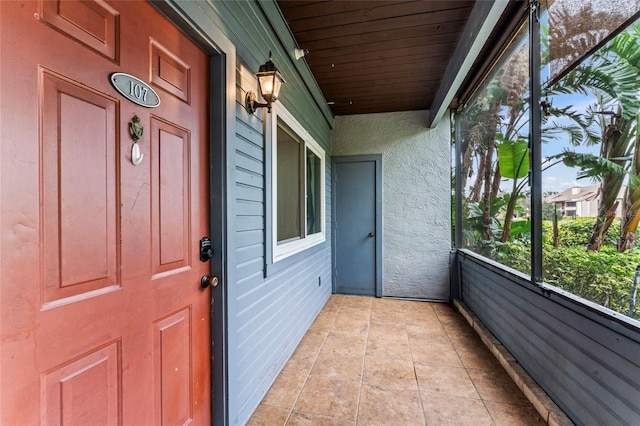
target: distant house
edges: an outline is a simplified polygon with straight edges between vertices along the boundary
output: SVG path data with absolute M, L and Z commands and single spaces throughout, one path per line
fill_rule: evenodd
M 546 202 L 553 203 L 557 205 L 562 216 L 575 218 L 578 217 L 593 217 L 597 216 L 598 209 L 600 202 L 600 188 L 597 184 L 593 186 L 575 186 L 560 193 L 549 196 L 545 200 Z M 616 212 L 616 217 L 621 217 L 622 211 L 622 200 L 625 189 L 624 185 L 620 191 L 617 198 L 619 202 Z

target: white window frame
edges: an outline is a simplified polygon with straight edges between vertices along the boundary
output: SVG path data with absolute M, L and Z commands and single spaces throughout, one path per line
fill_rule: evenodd
M 272 201 L 271 229 L 272 263 L 289 257 L 326 241 L 326 179 L 325 175 L 326 161 L 325 151 L 313 138 L 305 128 L 280 104 L 273 104 L 271 113 L 268 117 L 268 125 L 270 131 L 265 133 L 271 140 L 271 191 Z M 283 242 L 279 244 L 277 240 L 278 207 L 277 180 L 277 129 L 278 117 L 294 131 L 304 144 L 305 154 L 302 158 L 306 158 L 306 149 L 311 150 L 320 160 L 320 199 L 321 231 L 311 235 L 306 235 L 307 226 L 304 226 L 305 234 L 301 239 Z M 307 185 L 306 181 L 307 171 L 307 163 L 305 160 L 302 174 L 304 181 L 305 200 L 307 196 Z M 306 213 L 307 203 L 304 201 L 304 210 L 301 217 L 306 224 Z

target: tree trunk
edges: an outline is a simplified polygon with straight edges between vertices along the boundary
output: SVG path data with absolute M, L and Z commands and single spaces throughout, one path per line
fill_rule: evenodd
M 473 147 L 469 140 L 465 140 L 462 145 L 463 151 L 462 160 L 461 164 L 462 168 L 460 176 L 461 180 L 461 187 L 464 191 L 466 187 L 467 180 L 473 163 L 472 161 Z
M 617 242 L 617 249 L 619 253 L 623 253 L 627 251 L 631 251 L 635 244 L 637 237 L 636 232 L 631 232 L 627 230 L 623 230 Z
M 500 185 L 502 177 L 501 173 L 500 172 L 499 163 L 496 163 L 495 170 L 491 187 L 491 194 L 493 197 L 497 197 L 500 189 Z
M 491 177 L 492 167 L 485 165 L 491 163 L 491 161 L 495 147 L 495 140 L 489 142 L 485 161 L 484 186 L 483 200 L 484 204 L 483 208 L 482 233 L 482 239 L 486 241 L 494 241 L 494 237 L 490 227 L 491 223 Z
M 621 224 L 621 234 L 617 242 L 617 249 L 621 254 L 634 248 L 637 235 L 637 230 L 640 219 L 640 186 L 631 179 L 630 180 L 624 195 L 623 205 L 624 209 Z M 632 176 L 640 177 L 640 134 L 638 131 L 638 125 L 640 122 L 640 114 L 638 114 L 636 125 L 636 133 L 638 133 L 635 142 L 633 160 L 631 167 Z
M 491 230 L 491 177 L 493 169 L 492 165 L 496 142 L 495 140 L 496 134 L 499 105 L 494 105 L 490 111 L 496 113 L 491 113 L 488 127 L 489 131 L 486 136 L 487 150 L 484 162 L 485 169 L 484 176 L 484 185 L 483 202 L 484 202 L 482 226 L 482 239 L 486 241 L 494 241 L 494 236 Z
M 594 229 L 589 241 L 587 245 L 587 250 L 596 251 L 600 251 L 604 242 L 604 238 L 611 224 L 615 218 L 616 209 L 617 209 L 619 203 L 617 200 L 611 207 L 610 209 L 606 211 L 604 215 L 598 217 L 594 225 Z
M 598 219 L 594 225 L 594 229 L 587 246 L 587 250 L 598 251 L 601 249 L 605 235 L 615 215 L 619 202 L 617 198 L 624 179 L 623 175 L 613 173 L 609 173 L 604 176 L 600 189 L 601 193 L 601 199 L 598 211 Z M 629 123 L 628 121 L 619 116 L 612 119 L 612 122 L 603 129 L 602 137 L 601 156 L 621 165 L 623 165 L 621 160 L 613 160 L 629 155 L 628 147 L 628 143 L 623 136 Z M 618 108 L 618 115 L 622 111 Z
M 480 198 L 481 189 L 483 186 L 483 182 L 485 171 L 486 152 L 484 155 L 480 155 L 478 169 L 475 182 L 473 187 L 467 199 L 471 202 L 478 202 Z
M 510 198 L 508 202 L 503 227 L 503 232 L 501 242 L 505 243 L 510 240 L 510 229 L 515 209 L 517 202 L 517 179 L 513 178 L 513 186 Z
M 634 248 L 637 235 L 637 229 L 640 222 L 640 188 L 636 188 L 633 190 L 629 187 L 625 193 L 625 209 L 621 224 L 621 234 L 617 241 L 617 249 L 620 254 L 631 250 Z M 632 190 L 633 194 L 629 195 Z M 626 204 L 631 202 L 631 205 Z
M 558 248 L 560 245 L 558 222 L 557 207 L 554 202 L 553 228 L 553 241 L 554 247 Z

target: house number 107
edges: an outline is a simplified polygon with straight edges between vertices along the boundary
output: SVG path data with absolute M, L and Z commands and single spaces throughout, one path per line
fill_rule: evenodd
M 130 80 L 129 83 L 129 95 L 134 97 L 145 102 L 147 101 L 147 97 L 148 89 L 140 84 L 138 83 L 134 83 L 134 82 Z
M 149 108 L 154 108 L 160 105 L 160 99 L 155 90 L 143 81 L 131 75 L 124 73 L 112 73 L 110 76 L 110 80 L 113 87 L 123 96 L 133 103 Z

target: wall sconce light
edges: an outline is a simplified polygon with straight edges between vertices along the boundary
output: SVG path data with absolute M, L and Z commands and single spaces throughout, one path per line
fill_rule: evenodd
M 269 52 L 269 58 L 266 63 L 260 66 L 258 72 L 254 74 L 258 79 L 259 88 L 261 95 L 266 102 L 267 103 L 258 103 L 257 100 L 256 94 L 252 91 L 247 92 L 245 102 L 249 113 L 253 114 L 258 108 L 267 107 L 268 112 L 271 112 L 271 104 L 277 100 L 281 86 L 285 82 L 282 76 L 277 69 L 272 61 L 271 52 Z

